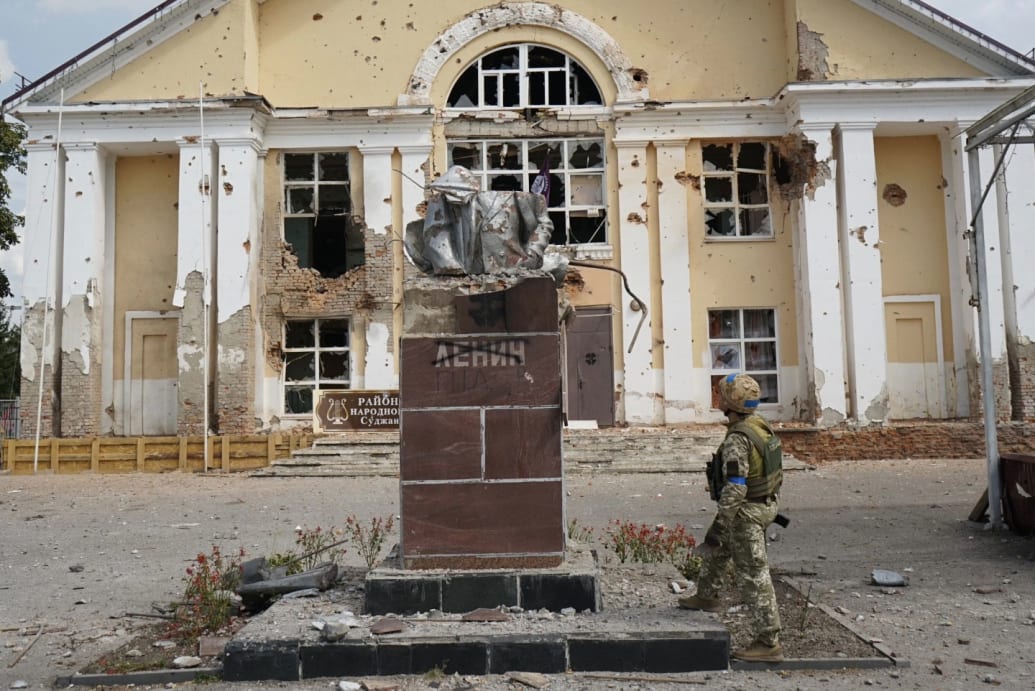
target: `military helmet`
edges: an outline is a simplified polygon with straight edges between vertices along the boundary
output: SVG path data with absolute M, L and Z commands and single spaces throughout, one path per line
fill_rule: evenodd
M 751 377 L 742 373 L 735 373 L 722 378 L 718 383 L 718 391 L 723 412 L 730 410 L 744 414 L 750 414 L 754 412 L 759 404 L 760 394 L 759 384 Z

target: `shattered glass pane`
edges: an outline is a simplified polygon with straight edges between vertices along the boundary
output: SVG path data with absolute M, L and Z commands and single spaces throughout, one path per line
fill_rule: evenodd
M 732 178 L 726 177 L 705 177 L 705 200 L 712 203 L 721 202 L 732 202 L 733 192 Z
M 322 153 L 318 155 L 319 167 L 319 179 L 322 181 L 348 181 L 348 155 L 342 151 L 335 153 Z
M 365 264 L 365 241 L 364 230 L 362 226 L 358 224 L 349 223 L 346 233 L 346 270 Z
M 776 374 L 753 374 L 752 376 L 760 386 L 761 394 L 759 399 L 761 403 L 775 403 L 779 402 L 778 378 Z
M 348 216 L 337 215 L 333 216 L 318 216 L 314 225 L 312 265 L 323 277 L 332 278 L 339 276 L 348 270 L 346 239 L 346 232 L 350 221 Z
M 290 181 L 310 181 L 314 180 L 314 158 L 312 154 L 284 154 L 284 172 L 285 180 Z
M 732 145 L 720 145 L 710 144 L 704 146 L 702 151 L 703 159 L 703 169 L 706 172 L 723 171 L 729 171 L 733 170 Z
M 767 176 L 763 173 L 744 173 L 742 172 L 738 174 L 738 195 L 740 204 L 764 204 L 768 202 L 767 187 Z
M 766 145 L 762 143 L 744 143 L 740 147 L 737 164 L 737 168 L 760 170 L 766 170 Z
M 550 142 L 546 141 L 530 141 L 528 144 L 528 160 L 530 169 L 538 172 L 542 165 L 544 159 L 549 157 L 549 168 L 554 169 L 560 166 L 562 161 L 561 142 L 557 141 Z
M 775 341 L 767 341 L 765 342 L 753 342 L 745 344 L 746 352 L 746 367 L 749 369 L 757 369 L 770 370 L 776 368 L 776 346 Z
M 775 314 L 774 310 L 765 309 L 763 310 L 743 310 L 745 336 L 748 338 L 768 338 L 775 337 Z
M 603 175 L 596 175 L 571 175 L 570 203 L 574 206 L 603 206 Z
M 313 387 L 285 387 L 284 408 L 285 414 L 308 414 L 312 413 L 313 407 Z
M 601 143 L 598 141 L 591 142 L 569 142 L 569 165 L 574 168 L 596 168 L 603 167 L 604 163 Z
M 547 91 L 549 95 L 549 105 L 560 106 L 568 105 L 566 85 L 565 73 L 560 71 L 554 71 L 547 74 L 548 86 Z
M 521 142 L 503 142 L 490 144 L 488 148 L 488 168 L 494 170 L 523 170 L 523 164 Z
M 488 178 L 489 182 L 488 186 L 489 190 L 498 191 L 522 191 L 521 182 L 520 178 L 515 175 L 490 175 Z
M 461 74 L 451 90 L 446 104 L 450 107 L 458 107 L 465 108 L 476 107 L 478 100 L 478 70 L 476 65 L 472 65 Z
M 450 165 L 461 165 L 473 171 L 482 169 L 481 160 L 481 145 L 476 143 L 459 143 L 449 145 Z
M 705 214 L 706 234 L 718 236 L 731 236 L 735 235 L 735 219 L 733 209 L 706 209 Z
M 347 381 L 349 378 L 349 370 L 348 353 L 342 352 L 320 352 L 320 380 L 330 380 Z
M 549 195 L 547 201 L 548 208 L 564 207 L 565 203 L 565 187 L 563 177 L 551 173 L 550 178 Z M 530 174 L 527 176 L 528 188 L 531 190 L 537 174 Z
M 502 107 L 517 107 L 521 105 L 520 98 L 520 82 L 518 73 L 507 73 L 503 75 L 503 97 Z
M 574 211 L 570 212 L 570 222 L 569 233 L 572 242 L 581 244 L 594 243 L 606 243 L 606 215 L 603 209 L 591 209 L 593 210 Z
M 315 322 L 311 320 L 304 321 L 288 321 L 285 325 L 285 348 L 310 348 L 315 346 Z
M 710 344 L 711 360 L 711 369 L 722 369 L 739 370 L 742 366 L 742 362 L 740 350 L 740 344 Z
M 519 50 L 516 46 L 497 50 L 482 57 L 481 64 L 483 70 L 512 69 L 517 69 L 519 66 Z
M 549 216 L 553 225 L 553 232 L 551 238 L 551 244 L 561 245 L 568 244 L 567 230 L 568 230 L 566 215 L 563 211 L 550 211 Z
M 602 100 L 599 91 L 595 83 L 588 73 L 579 65 L 573 61 L 570 62 L 571 102 L 572 105 L 602 105 Z
M 761 208 L 757 209 L 742 209 L 740 213 L 741 235 L 748 236 L 772 236 L 772 229 L 770 219 L 770 211 L 766 208 Z
M 285 356 L 284 376 L 286 381 L 305 381 L 314 379 L 316 374 L 315 367 L 315 352 L 287 352 Z
M 498 77 L 495 75 L 485 75 L 483 79 L 484 106 L 498 106 L 500 102 L 498 90 Z
M 740 338 L 740 319 L 738 310 L 709 310 L 709 338 L 714 339 L 721 339 Z
M 286 202 L 287 213 L 291 214 L 308 213 L 313 213 L 314 191 L 312 187 L 289 187 L 285 189 L 287 197 Z
M 546 89 L 547 73 L 535 71 L 528 74 L 529 96 L 529 105 L 534 106 L 546 105 Z
M 533 68 L 554 67 L 561 68 L 565 67 L 566 58 L 565 55 L 555 50 L 539 46 L 530 46 L 528 52 L 528 67 Z
M 291 247 L 300 267 L 306 268 L 311 266 L 312 249 L 311 244 L 313 223 L 315 219 L 310 217 L 284 219 L 284 239 Z
M 344 320 L 337 319 L 333 320 L 321 320 L 320 323 L 319 335 L 321 348 L 327 348 L 348 347 L 349 343 L 349 320 Z
M 319 213 L 322 215 L 338 215 L 345 214 L 350 212 L 350 203 L 348 186 L 340 185 L 322 185 L 319 189 Z

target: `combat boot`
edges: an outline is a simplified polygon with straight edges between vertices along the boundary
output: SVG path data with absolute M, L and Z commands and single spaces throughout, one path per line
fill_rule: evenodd
M 719 599 L 710 599 L 702 598 L 697 595 L 683 597 L 678 599 L 679 608 L 691 610 L 698 610 L 718 613 L 722 611 L 722 606 Z
M 753 662 L 768 662 L 775 663 L 782 662 L 784 658 L 781 644 L 778 641 L 775 645 L 771 646 L 759 641 L 755 641 L 747 648 L 734 651 L 731 656 L 739 660 Z

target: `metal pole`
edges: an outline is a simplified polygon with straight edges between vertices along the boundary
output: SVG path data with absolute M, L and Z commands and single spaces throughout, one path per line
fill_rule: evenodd
M 996 429 L 996 420 L 991 347 L 991 330 L 988 305 L 989 298 L 983 222 L 980 210 L 983 200 L 980 172 L 979 150 L 975 148 L 968 151 L 968 160 L 971 204 L 973 211 L 972 237 L 975 275 L 974 279 L 975 301 L 978 312 L 979 340 L 984 425 L 986 445 L 989 513 L 989 528 L 1002 528 L 1002 505 L 998 447 Z

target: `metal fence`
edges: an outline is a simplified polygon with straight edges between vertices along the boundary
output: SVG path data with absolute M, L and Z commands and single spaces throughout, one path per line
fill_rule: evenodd
M 18 438 L 20 430 L 19 411 L 19 403 L 20 399 L 0 399 L 0 438 Z

